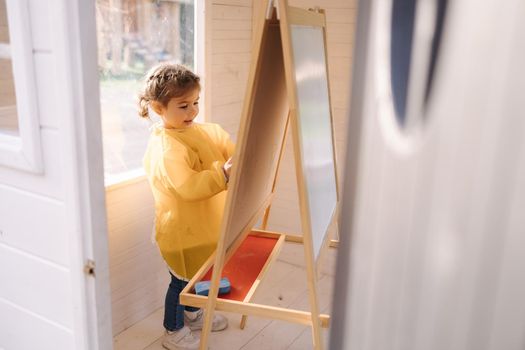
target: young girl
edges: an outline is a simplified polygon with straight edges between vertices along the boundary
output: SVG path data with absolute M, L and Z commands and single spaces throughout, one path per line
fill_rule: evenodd
M 191 331 L 203 328 L 203 311 L 197 308 L 185 307 L 179 303 L 179 295 L 182 290 L 215 249 L 218 241 L 219 228 L 222 217 L 234 146 L 226 132 L 216 124 L 199 124 L 193 121 L 199 110 L 198 105 L 200 89 L 199 77 L 183 66 L 163 63 L 153 68 L 147 75 L 144 89 L 139 97 L 140 115 L 148 119 L 148 108 L 152 109 L 161 117 L 161 121 L 153 126 L 143 163 L 154 196 L 156 209 L 155 228 L 155 237 L 162 256 L 168 266 L 171 278 L 165 301 L 164 325 L 166 332 L 162 345 L 168 349 L 198 349 L 200 339 Z M 224 330 L 228 324 L 226 317 L 218 314 L 214 316 L 212 331 Z

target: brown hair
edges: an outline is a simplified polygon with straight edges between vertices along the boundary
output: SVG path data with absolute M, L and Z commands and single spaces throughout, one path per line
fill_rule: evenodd
M 156 101 L 166 106 L 171 99 L 175 97 L 180 97 L 196 88 L 200 88 L 200 78 L 190 70 L 183 65 L 166 63 L 162 63 L 149 70 L 145 77 L 145 82 L 143 90 L 139 93 L 138 97 L 139 115 L 144 118 L 149 118 L 148 108 L 151 101 Z

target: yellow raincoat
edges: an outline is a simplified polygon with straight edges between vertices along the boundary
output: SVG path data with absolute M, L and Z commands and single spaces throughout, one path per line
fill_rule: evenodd
M 155 228 L 155 237 L 162 256 L 171 270 L 177 277 L 190 280 L 215 249 L 218 239 L 226 195 L 226 182 L 222 167 L 234 151 L 234 145 L 230 140 L 229 135 L 218 125 L 209 123 L 195 124 L 185 129 L 164 129 L 161 124 L 154 125 L 143 161 L 144 167 L 154 196 L 156 209 Z

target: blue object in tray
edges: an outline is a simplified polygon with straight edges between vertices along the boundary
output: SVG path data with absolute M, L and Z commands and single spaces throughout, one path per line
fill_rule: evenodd
M 202 295 L 207 296 L 209 292 L 211 281 L 207 280 L 208 281 L 201 281 L 196 283 L 195 286 L 195 293 L 198 295 Z M 231 285 L 229 280 L 227 277 L 223 277 L 220 281 L 219 286 L 219 290 L 218 295 L 229 293 L 231 289 Z

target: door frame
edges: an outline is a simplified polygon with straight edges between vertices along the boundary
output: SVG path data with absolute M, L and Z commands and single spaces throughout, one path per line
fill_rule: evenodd
M 57 61 L 57 81 L 64 84 L 58 87 L 61 100 L 57 102 L 60 107 L 57 111 L 62 122 L 60 130 L 63 153 L 63 167 L 66 191 L 65 198 L 66 229 L 71 238 L 69 243 L 70 255 L 71 280 L 73 295 L 75 341 L 78 349 L 112 349 L 111 312 L 109 276 L 108 234 L 106 214 L 101 125 L 97 52 L 95 0 L 62 0 L 57 3 L 57 11 L 52 22 L 52 31 L 56 36 L 54 49 Z

